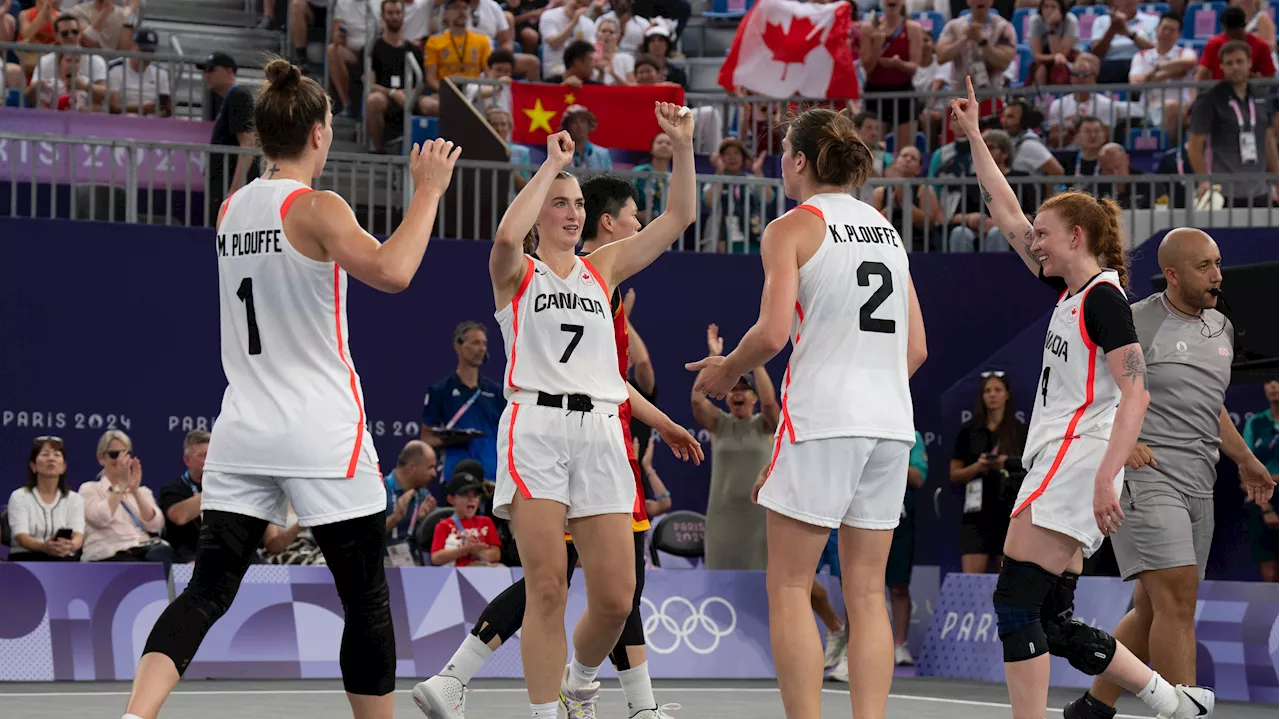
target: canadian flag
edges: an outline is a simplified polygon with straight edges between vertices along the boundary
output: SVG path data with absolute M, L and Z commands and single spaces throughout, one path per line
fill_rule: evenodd
M 730 92 L 740 87 L 761 95 L 780 98 L 795 96 L 855 99 L 860 95 L 849 40 L 851 28 L 850 5 L 844 1 L 825 4 L 799 2 L 792 0 L 757 0 L 740 24 L 728 56 L 719 73 L 719 84 Z

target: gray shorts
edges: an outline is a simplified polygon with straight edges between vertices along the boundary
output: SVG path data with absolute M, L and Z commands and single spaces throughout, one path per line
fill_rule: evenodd
M 1121 576 L 1127 580 L 1145 571 L 1195 565 L 1200 579 L 1204 579 L 1214 528 L 1214 510 L 1212 498 L 1186 495 L 1164 482 L 1140 482 L 1126 481 L 1120 499 L 1125 518 L 1119 530 L 1111 539 Z

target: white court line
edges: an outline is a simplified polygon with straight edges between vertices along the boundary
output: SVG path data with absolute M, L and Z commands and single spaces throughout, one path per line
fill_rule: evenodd
M 327 689 L 270 689 L 266 690 L 192 690 L 171 692 L 171 696 L 197 696 L 202 695 L 219 696 L 268 695 L 322 695 L 345 694 L 345 690 Z M 81 692 L 0 692 L 0 700 L 11 697 L 28 698 L 51 697 L 127 697 L 131 693 L 127 691 L 85 691 Z M 766 687 L 657 687 L 657 693 L 697 692 L 706 693 L 777 693 L 779 689 Z M 1011 704 L 915 695 L 890 694 L 888 698 L 896 700 L 910 700 L 981 707 L 1011 709 Z M 523 693 L 527 690 L 522 687 L 500 688 L 469 689 L 468 693 Z M 1114 719 L 1150 719 L 1139 715 L 1116 714 Z M 823 688 L 824 693 L 847 695 L 849 690 Z M 619 687 L 603 687 L 601 692 L 621 692 Z M 410 693 L 412 689 L 397 689 L 395 693 Z M 1047 711 L 1061 713 L 1061 709 L 1049 707 Z

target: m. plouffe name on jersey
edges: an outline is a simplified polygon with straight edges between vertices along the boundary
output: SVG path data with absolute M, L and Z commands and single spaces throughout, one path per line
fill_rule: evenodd
M 282 236 L 282 229 L 270 229 L 241 233 L 219 234 L 217 238 L 217 250 L 220 257 L 233 257 L 282 252 L 281 242 Z

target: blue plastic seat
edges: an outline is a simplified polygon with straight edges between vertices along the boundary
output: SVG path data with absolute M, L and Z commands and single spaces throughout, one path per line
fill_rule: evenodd
M 1037 8 L 1015 8 L 1011 21 L 1014 27 L 1017 39 L 1017 43 L 1024 44 L 1028 42 L 1027 38 L 1030 27 L 1031 18 L 1039 15 Z
M 934 11 L 912 13 L 910 17 L 920 23 L 923 29 L 932 33 L 935 44 L 936 43 L 946 23 L 946 18 L 941 12 Z
M 1228 4 L 1219 0 L 1208 2 L 1200 2 L 1189 4 L 1184 12 L 1183 31 L 1183 37 L 1187 39 L 1201 39 L 1206 40 L 1221 32 L 1221 14 Z
M 1079 32 L 1082 42 L 1091 42 L 1093 22 L 1099 17 L 1109 14 L 1109 7 L 1105 5 L 1094 5 L 1082 6 L 1078 5 L 1071 8 L 1070 12 L 1077 17 L 1079 25 Z

